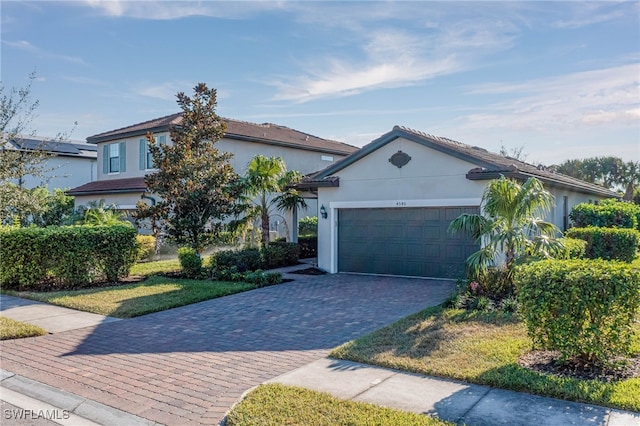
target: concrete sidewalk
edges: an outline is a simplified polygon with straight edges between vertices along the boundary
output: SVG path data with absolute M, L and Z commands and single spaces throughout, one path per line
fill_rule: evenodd
M 268 381 L 326 392 L 342 399 L 364 402 L 407 411 L 436 416 L 441 419 L 473 426 L 489 426 L 500 425 L 523 426 L 537 425 L 554 426 L 579 425 L 626 426 L 640 425 L 640 414 L 593 405 L 566 401 L 460 382 L 413 374 L 346 361 L 324 358 Z
M 51 333 L 57 333 L 121 320 L 117 318 L 65 308 L 35 301 L 0 294 L 0 315 L 8 318 L 38 326 Z

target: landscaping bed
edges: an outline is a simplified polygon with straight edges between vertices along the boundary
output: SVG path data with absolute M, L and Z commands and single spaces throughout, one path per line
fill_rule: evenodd
M 437 307 L 424 310 L 354 341 L 349 342 L 335 349 L 330 356 L 360 362 L 424 374 L 454 379 L 540 395 L 636 411 L 640 411 L 640 378 L 635 367 L 623 378 L 612 376 L 610 372 L 595 374 L 590 378 L 588 374 L 568 374 L 572 371 L 551 371 L 533 366 L 541 355 L 532 351 L 532 343 L 527 334 L 526 328 L 515 315 L 498 311 L 490 312 L 469 311 Z M 640 356 L 640 320 L 634 323 L 635 332 L 630 365 L 636 366 Z

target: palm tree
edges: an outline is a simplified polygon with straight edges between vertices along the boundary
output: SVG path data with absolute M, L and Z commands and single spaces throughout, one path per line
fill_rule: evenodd
M 292 187 L 300 178 L 299 172 L 287 171 L 286 165 L 281 157 L 265 157 L 259 154 L 250 161 L 243 180 L 245 189 L 244 196 L 253 205 L 247 211 L 246 216 L 247 220 L 260 218 L 262 233 L 262 242 L 264 246 L 268 246 L 269 240 L 269 219 L 275 210 L 295 211 L 298 207 L 306 207 L 306 203 Z
M 554 225 L 539 218 L 550 211 L 553 204 L 553 196 L 545 190 L 541 182 L 534 178 L 530 178 L 523 184 L 504 177 L 490 182 L 483 195 L 482 200 L 483 215 L 471 214 L 462 214 L 449 225 L 449 232 L 466 232 L 476 239 L 482 248 L 467 258 L 467 263 L 473 275 L 477 276 L 481 273 L 486 273 L 489 267 L 498 265 L 503 255 L 504 272 L 509 282 L 517 260 L 527 255 L 550 257 L 563 246 L 555 237 L 560 234 L 560 230 Z

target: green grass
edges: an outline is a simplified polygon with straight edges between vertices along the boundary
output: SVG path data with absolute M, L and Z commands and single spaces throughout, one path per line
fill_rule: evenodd
M 233 408 L 227 418 L 227 426 L 254 425 L 268 426 L 295 425 L 332 426 L 337 425 L 351 425 L 355 426 L 384 425 L 402 426 L 404 425 L 453 426 L 454 424 L 424 415 L 405 412 L 358 402 L 340 400 L 328 394 L 279 384 L 269 384 L 260 386 L 247 395 L 245 399 Z
M 435 376 L 450 378 L 512 390 L 630 410 L 640 411 L 640 378 L 610 382 L 561 378 L 532 371 L 519 366 L 517 362 L 519 356 L 531 350 L 533 345 L 527 335 L 525 325 L 509 314 L 471 312 L 438 308 L 430 308 L 406 318 L 354 341 L 349 342 L 337 348 L 330 355 L 334 357 Z M 634 354 L 640 354 L 640 322 L 635 323 L 636 334 L 631 348 Z
M 139 263 L 134 264 L 130 272 L 130 275 L 137 275 L 148 276 L 156 274 L 160 274 L 170 272 L 177 272 L 181 270 L 181 267 L 178 259 L 172 259 L 168 260 L 165 260 L 149 262 Z
M 21 322 L 5 317 L 0 316 L 0 340 L 4 340 L 21 338 L 38 336 L 48 334 L 45 330 L 37 326 Z
M 17 296 L 84 311 L 121 318 L 130 318 L 232 294 L 256 288 L 253 284 L 229 282 L 181 279 L 170 278 L 161 276 L 151 276 L 144 281 L 125 285 L 79 290 L 48 292 L 11 292 Z

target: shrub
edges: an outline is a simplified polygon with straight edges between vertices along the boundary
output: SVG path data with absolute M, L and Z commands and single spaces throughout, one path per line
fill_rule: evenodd
M 638 222 L 640 219 L 640 207 L 632 203 L 613 200 L 606 200 L 598 204 L 592 204 L 582 203 L 574 206 L 570 214 L 570 218 L 574 227 L 607 227 L 628 228 L 640 230 L 640 225 Z
M 301 236 L 317 236 L 318 220 L 318 216 L 312 217 L 306 217 L 299 220 L 298 227 L 298 234 Z
M 587 241 L 582 239 L 574 238 L 563 238 L 559 240 L 563 243 L 564 248 L 557 256 L 558 259 L 580 259 L 585 257 L 587 245 Z
M 265 274 L 267 285 L 272 285 L 279 284 L 283 282 L 282 274 L 278 272 L 269 272 Z
M 311 237 L 298 237 L 298 243 L 300 247 L 300 251 L 299 258 L 303 259 L 317 257 L 317 236 Z
M 544 349 L 561 351 L 561 360 L 575 359 L 589 362 L 604 363 L 613 356 L 628 354 L 633 333 L 631 326 L 640 307 L 640 272 L 621 262 L 583 259 L 579 260 L 544 260 L 519 267 L 515 275 L 519 304 L 530 336 L 536 345 Z
M 262 260 L 262 267 L 265 269 L 270 269 L 297 264 L 299 259 L 300 248 L 297 243 L 281 242 L 272 242 L 269 246 L 264 248 L 261 250 Z
M 634 229 L 610 228 L 589 227 L 587 228 L 572 228 L 566 231 L 565 235 L 570 238 L 584 239 L 587 243 L 585 254 L 587 258 L 594 259 L 599 258 L 607 260 L 618 260 L 626 262 L 631 262 L 635 259 L 640 243 L 640 233 Z
M 66 286 L 80 286 L 100 280 L 115 281 L 127 275 L 137 256 L 136 231 L 131 226 L 121 225 L 111 226 L 81 226 L 14 229 L 0 232 L 0 282 L 4 285 L 12 287 L 35 287 L 46 284 Z
M 136 241 L 138 246 L 137 257 L 137 261 L 145 261 L 150 260 L 155 253 L 156 242 L 156 238 L 151 235 L 136 235 Z
M 195 278 L 199 277 L 202 269 L 202 260 L 200 256 L 195 249 L 187 247 L 182 247 L 178 249 L 178 256 L 183 273 L 186 277 L 191 278 Z
M 243 273 L 250 270 L 253 271 L 262 268 L 262 263 L 260 250 L 253 248 L 247 248 L 249 249 L 237 250 L 225 250 L 214 253 L 211 257 L 211 265 L 212 269 L 227 269 L 234 268 L 238 272 Z

